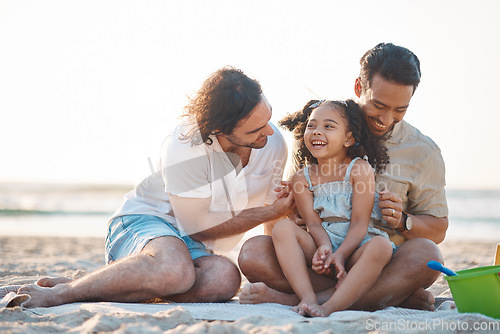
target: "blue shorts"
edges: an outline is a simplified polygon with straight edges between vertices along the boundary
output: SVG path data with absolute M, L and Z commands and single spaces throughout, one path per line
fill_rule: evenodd
M 181 236 L 180 231 L 164 219 L 150 215 L 127 215 L 114 218 L 110 223 L 108 227 L 108 234 L 106 238 L 105 251 L 105 259 L 107 264 L 133 254 L 140 253 L 147 243 L 151 240 L 159 237 L 168 236 L 176 237 L 185 243 L 193 260 L 200 257 L 212 255 L 212 251 L 207 249 L 202 243 L 191 239 L 188 235 Z

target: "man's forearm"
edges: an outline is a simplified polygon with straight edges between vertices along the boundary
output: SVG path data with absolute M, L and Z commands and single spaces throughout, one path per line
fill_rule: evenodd
M 410 231 L 406 231 L 400 232 L 406 239 L 423 238 L 429 239 L 433 241 L 438 244 L 444 240 L 448 226 L 448 217 L 436 217 L 428 215 L 410 215 L 412 220 L 412 227 Z
M 203 241 L 227 237 L 245 232 L 263 223 L 270 222 L 281 218 L 284 214 L 275 210 L 274 206 L 271 205 L 267 206 L 257 207 L 243 210 L 236 215 L 228 219 L 226 215 L 222 213 L 210 212 L 202 219 L 205 220 L 204 226 L 211 225 L 206 221 L 220 221 L 222 222 L 211 227 L 206 229 L 192 234 L 189 236 L 198 241 Z

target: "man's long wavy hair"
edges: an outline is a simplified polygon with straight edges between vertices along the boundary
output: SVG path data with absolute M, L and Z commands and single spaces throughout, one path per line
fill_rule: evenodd
M 378 173 L 383 171 L 389 162 L 389 157 L 384 143 L 384 139 L 373 135 L 370 131 L 363 116 L 360 108 L 355 101 L 350 99 L 346 101 L 326 101 L 312 100 L 307 103 L 302 110 L 289 114 L 279 121 L 279 125 L 291 131 L 295 138 L 300 144 L 297 152 L 293 153 L 297 155 L 301 168 L 308 165 L 317 164 L 317 159 L 310 153 L 305 144 L 304 139 L 304 134 L 311 114 L 313 110 L 321 105 L 327 105 L 333 108 L 341 111 L 342 116 L 346 119 L 348 130 L 352 132 L 355 144 L 349 147 L 346 154 L 351 158 L 368 156 L 368 161 L 375 169 Z
M 191 98 L 189 103 L 185 108 L 183 116 L 196 120 L 197 126 L 190 133 L 186 134 L 184 139 L 191 139 L 197 144 L 205 143 L 211 146 L 212 142 L 210 135 L 225 134 L 231 134 L 236 127 L 238 122 L 247 117 L 250 113 L 261 100 L 262 89 L 259 82 L 246 76 L 241 70 L 231 67 L 225 67 L 218 70 L 206 79 L 197 93 Z M 195 137 L 201 139 L 195 141 Z

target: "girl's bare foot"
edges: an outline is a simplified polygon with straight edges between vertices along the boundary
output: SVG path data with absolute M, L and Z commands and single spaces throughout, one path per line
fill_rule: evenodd
M 255 283 L 249 283 L 243 286 L 239 295 L 239 300 L 240 304 L 248 304 L 271 303 L 277 303 L 292 306 L 297 305 L 300 301 L 295 295 L 283 293 L 269 287 L 264 283 L 259 282 Z
M 304 304 L 303 306 L 304 312 L 308 315 L 312 317 L 328 317 L 329 313 L 324 310 L 320 305 L 316 304 L 312 304 L 310 305 Z
M 43 277 L 36 282 L 36 286 L 37 285 L 41 287 L 53 287 L 58 284 L 67 283 L 71 282 L 72 280 L 66 277 Z
M 306 298 L 302 299 L 300 303 L 297 305 L 291 308 L 291 310 L 299 314 L 300 315 L 304 316 L 308 315 L 305 310 L 306 308 L 307 310 L 308 305 L 316 305 L 317 303 L 317 301 L 314 294 L 311 298 Z
M 300 315 L 305 316 L 306 314 L 303 308 L 303 304 L 298 304 L 300 305 L 297 305 L 291 308 L 291 310 L 299 314 Z

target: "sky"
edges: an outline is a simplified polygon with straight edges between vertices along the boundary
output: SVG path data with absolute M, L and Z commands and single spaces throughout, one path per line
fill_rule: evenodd
M 259 80 L 273 108 L 273 122 L 299 109 L 311 98 L 341 99 L 354 98 L 354 81 L 359 73 L 359 60 L 363 53 L 380 42 L 390 42 L 407 47 L 420 58 L 422 79 L 404 118 L 434 140 L 440 146 L 446 165 L 447 188 L 477 188 L 500 189 L 498 145 L 500 141 L 500 111 L 497 103 L 500 50 L 500 1 L 401 1 L 225 1 L 221 0 L 145 1 L 0 0 L 0 182 L 61 183 L 115 183 L 138 184 L 149 172 L 148 157 L 157 158 L 163 140 L 174 125 L 191 95 L 198 89 L 205 78 L 223 65 L 239 67 L 248 75 Z

